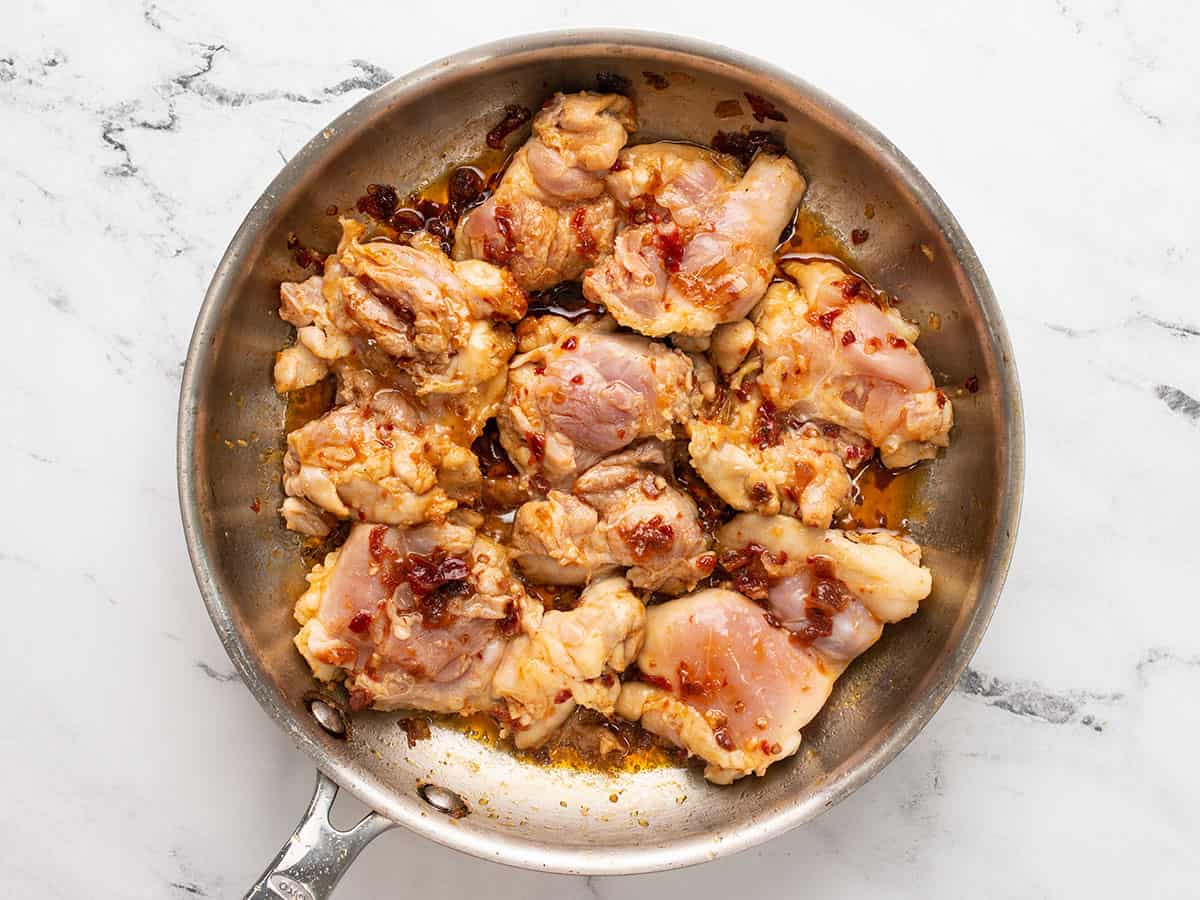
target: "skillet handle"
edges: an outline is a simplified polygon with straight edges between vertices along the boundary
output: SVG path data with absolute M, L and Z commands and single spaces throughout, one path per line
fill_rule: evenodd
M 318 770 L 315 790 L 308 808 L 290 839 L 245 896 L 245 900 L 322 900 L 329 897 L 345 872 L 368 843 L 381 833 L 395 827 L 395 823 L 375 812 L 370 812 L 349 831 L 339 831 L 329 822 L 329 812 L 338 791 L 338 785 Z

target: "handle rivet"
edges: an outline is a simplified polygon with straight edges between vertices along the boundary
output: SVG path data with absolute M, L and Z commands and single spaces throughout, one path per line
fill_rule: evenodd
M 347 731 L 345 717 L 341 710 L 319 697 L 308 698 L 308 707 L 315 720 L 325 731 L 336 737 L 345 737 Z
M 418 793 L 425 802 L 437 810 L 456 819 L 464 817 L 469 813 L 469 809 L 460 796 L 449 790 L 433 784 L 425 784 L 418 787 Z

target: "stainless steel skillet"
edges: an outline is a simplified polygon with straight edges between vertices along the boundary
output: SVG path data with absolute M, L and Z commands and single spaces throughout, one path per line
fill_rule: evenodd
M 1015 539 L 1022 485 L 1023 426 L 1016 370 L 1000 311 L 979 261 L 953 217 L 924 178 L 884 137 L 849 111 L 796 77 L 728 49 L 681 38 L 633 31 L 570 31 L 507 39 L 437 61 L 374 92 L 322 131 L 289 162 L 250 211 L 213 276 L 193 334 L 183 378 L 178 427 L 178 480 L 185 533 L 201 593 L 226 650 L 253 694 L 322 772 L 309 814 L 251 894 L 284 898 L 324 896 L 367 840 L 394 823 L 479 857 L 535 870 L 588 874 L 632 873 L 685 866 L 739 851 L 813 818 L 875 775 L 916 735 L 950 692 L 982 637 L 1000 593 Z M 290 614 L 306 568 L 276 516 L 284 407 L 271 388 L 272 355 L 288 340 L 288 326 L 276 316 L 279 281 L 300 276 L 286 244 L 291 231 L 307 246 L 332 247 L 338 238 L 331 204 L 345 210 L 371 181 L 414 187 L 477 153 L 506 103 L 536 108 L 551 91 L 594 88 L 600 72 L 628 78 L 643 126 L 636 139 L 663 137 L 709 143 L 715 131 L 764 126 L 781 135 L 811 184 L 804 201 L 845 238 L 855 227 L 870 230 L 857 262 L 876 283 L 903 298 L 905 313 L 925 329 L 920 346 L 940 382 L 954 387 L 975 376 L 980 389 L 957 400 L 953 446 L 929 468 L 917 502 L 925 512 L 911 527 L 935 575 L 935 591 L 916 616 L 896 626 L 843 676 L 796 757 L 728 788 L 711 787 L 695 772 L 668 768 L 609 775 L 531 766 L 449 729 L 410 749 L 392 714 L 359 715 L 347 737 L 323 708 L 304 699 L 316 684 L 290 642 L 296 628 Z M 324 817 L 337 783 L 377 810 L 350 834 L 334 832 Z M 747 92 L 768 99 L 787 121 L 753 122 Z M 717 118 L 717 104 L 738 99 L 742 117 Z

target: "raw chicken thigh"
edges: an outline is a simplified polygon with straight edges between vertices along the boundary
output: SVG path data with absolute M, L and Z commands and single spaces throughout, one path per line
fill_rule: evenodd
M 856 467 L 870 457 L 872 450 L 864 440 L 839 428 L 780 417 L 769 401 L 764 401 L 756 387 L 744 391 L 745 400 L 731 395 L 722 409 L 696 417 L 689 425 L 691 440 L 689 446 L 693 466 L 719 496 L 736 509 L 770 514 L 781 513 L 798 516 L 806 525 L 829 527 L 835 513 L 848 501 L 850 485 L 847 467 Z
M 868 284 L 842 267 L 829 261 L 787 262 L 783 266 L 799 287 L 781 281 L 773 285 L 755 312 L 757 344 L 762 356 L 762 373 L 757 381 L 763 393 L 778 410 L 834 423 L 866 437 L 879 449 L 882 463 L 896 469 L 935 456 L 938 448 L 947 446 L 953 421 L 953 409 L 946 396 L 936 389 L 928 367 L 914 345 L 919 329 L 902 318 L 895 309 L 878 305 Z
M 919 548 L 912 542 L 888 533 L 847 533 L 809 528 L 786 516 L 741 515 L 717 532 L 723 567 L 730 571 L 737 591 L 710 589 L 648 609 L 645 644 L 636 661 L 643 680 L 624 684 L 616 711 L 706 760 L 705 778 L 723 784 L 750 773 L 762 775 L 770 764 L 798 750 L 801 729 L 817 714 L 846 665 L 879 639 L 883 623 L 909 616 L 931 589 L 929 572 L 919 566 Z
M 584 293 L 589 299 L 603 304 L 621 324 L 652 337 L 671 334 L 708 335 L 717 325 L 742 319 L 764 294 L 775 268 L 773 252 L 804 191 L 805 183 L 794 163 L 786 157 L 761 152 L 742 175 L 734 161 L 699 147 L 659 142 L 625 149 L 607 180 L 610 191 L 621 206 L 628 223 L 616 239 L 611 256 L 584 275 Z
M 569 488 L 577 474 L 641 437 L 672 438 L 675 425 L 685 422 L 691 413 L 693 371 L 690 359 L 662 344 L 634 335 L 612 333 L 600 327 L 570 330 L 566 336 L 513 359 L 507 393 L 498 417 L 501 442 L 519 471 L 528 476 L 541 476 L 550 487 Z
M 828 558 L 837 576 L 877 619 L 885 623 L 897 622 L 916 612 L 919 602 L 930 594 L 933 579 L 928 569 L 921 566 L 921 550 L 915 542 L 894 532 L 882 530 L 854 531 L 828 530 L 806 527 L 791 517 L 744 514 L 736 517 L 718 531 L 718 546 L 723 551 L 738 551 L 755 544 L 763 548 L 761 560 L 771 578 L 792 574 L 792 568 L 815 557 Z
M 705 778 L 723 785 L 749 773 L 762 774 L 772 762 L 795 753 L 800 744 L 800 729 L 819 711 L 833 683 L 812 656 L 796 648 L 786 630 L 769 625 L 760 606 L 738 593 L 720 589 L 709 589 L 648 608 L 644 646 L 636 661 L 644 680 L 624 683 L 616 708 L 621 717 L 642 722 L 642 727 L 681 746 L 706 761 Z
M 350 518 L 358 521 L 410 525 L 440 520 L 460 502 L 479 496 L 481 476 L 476 458 L 468 448 L 455 442 L 445 428 L 423 425 L 413 404 L 396 390 L 377 392 L 367 404 L 339 406 L 289 434 L 284 462 L 284 489 L 288 496 L 280 510 L 289 529 L 316 536 L 327 534 L 333 518 Z
M 491 704 L 491 680 L 503 654 L 507 639 L 537 607 L 531 604 L 517 579 L 510 573 L 504 548 L 481 535 L 465 520 L 409 529 L 367 524 L 354 525 L 344 545 L 331 553 L 308 575 L 309 587 L 296 604 L 295 614 L 302 627 L 294 642 L 321 681 L 345 680 L 352 708 L 412 708 L 443 712 L 467 713 L 486 708 Z
M 475 258 L 507 266 L 521 288 L 530 291 L 546 289 L 562 281 L 579 278 L 583 271 L 610 252 L 617 223 L 616 205 L 605 192 L 604 178 L 637 122 L 632 101 L 621 95 L 586 93 L 557 94 L 534 116 L 532 138 L 515 153 L 494 194 L 463 217 L 456 232 L 455 255 L 458 259 Z
M 653 439 L 597 464 L 578 478 L 570 494 L 552 490 L 546 500 L 526 502 L 516 513 L 512 541 L 517 565 L 534 582 L 583 585 L 601 573 L 628 566 L 627 576 L 634 587 L 670 593 L 689 590 L 713 571 L 716 561 L 700 523 L 695 501 L 667 480 L 667 458 L 664 446 Z
M 403 364 L 418 394 L 462 394 L 503 371 L 516 346 L 511 330 L 505 323 L 519 320 L 527 308 L 525 297 L 506 270 L 478 261 L 452 262 L 427 235 L 417 235 L 409 246 L 386 241 L 360 242 L 366 227 L 354 220 L 342 219 L 343 236 L 337 252 L 327 259 L 324 276 L 282 286 L 280 316 L 297 327 L 297 345 L 282 352 L 276 366 L 277 389 L 284 391 L 315 382 L 319 362 L 329 365 L 354 354 L 365 341 Z M 303 373 L 304 378 L 289 377 L 293 371 Z
M 578 607 L 569 611 L 545 611 L 537 625 L 528 629 L 529 633 L 515 638 L 508 646 L 493 680 L 494 694 L 506 703 L 507 720 L 518 748 L 537 747 L 564 723 L 577 704 L 611 715 L 621 686 L 616 676 L 634 659 L 641 647 L 645 612 L 642 603 L 629 589 L 628 581 L 620 577 L 611 577 L 593 583 L 583 591 Z

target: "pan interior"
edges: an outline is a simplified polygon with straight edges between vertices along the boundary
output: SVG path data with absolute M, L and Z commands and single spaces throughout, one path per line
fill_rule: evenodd
M 293 160 L 251 212 L 216 275 L 194 339 L 181 403 L 181 495 L 198 577 L 226 647 L 259 698 L 324 770 L 381 812 L 446 844 L 518 865 L 582 872 L 620 872 L 683 865 L 746 846 L 821 812 L 884 765 L 936 710 L 979 640 L 1004 576 L 1019 496 L 1020 421 L 1015 379 L 1004 333 L 984 278 L 956 225 L 923 181 L 889 145 L 839 107 L 797 81 L 722 51 L 664 38 L 589 35 L 517 40 L 471 52 L 383 88 L 334 123 Z M 316 685 L 293 645 L 292 603 L 305 584 L 298 544 L 272 512 L 280 505 L 284 403 L 273 391 L 270 374 L 275 352 L 290 340 L 290 328 L 276 316 L 279 282 L 304 277 L 286 243 L 291 232 L 306 246 L 332 250 L 340 232 L 331 205 L 348 211 L 369 182 L 417 188 L 455 163 L 476 157 L 506 103 L 536 108 L 553 90 L 594 89 L 599 72 L 628 78 L 643 123 L 637 141 L 661 137 L 709 143 L 717 130 L 767 126 L 780 135 L 810 182 L 804 203 L 843 236 L 869 225 L 870 237 L 856 258 L 871 280 L 903 299 L 902 312 L 924 329 L 920 346 L 939 382 L 954 386 L 975 375 L 982 389 L 957 401 L 952 447 L 928 469 L 916 502 L 923 512 L 910 525 L 934 574 L 934 592 L 915 617 L 886 629 L 882 640 L 841 678 L 823 712 L 806 730 L 800 754 L 755 778 L 717 789 L 690 770 L 667 768 L 611 775 L 533 766 L 446 728 L 411 749 L 393 714 L 361 714 L 348 741 L 329 736 L 311 718 L 302 697 Z M 417 789 L 430 782 L 460 795 L 470 814 L 453 820 L 424 802 Z M 753 123 L 745 92 L 771 99 L 787 122 Z M 747 115 L 718 119 L 717 104 L 735 98 Z M 664 76 L 670 87 L 654 87 L 645 72 Z

